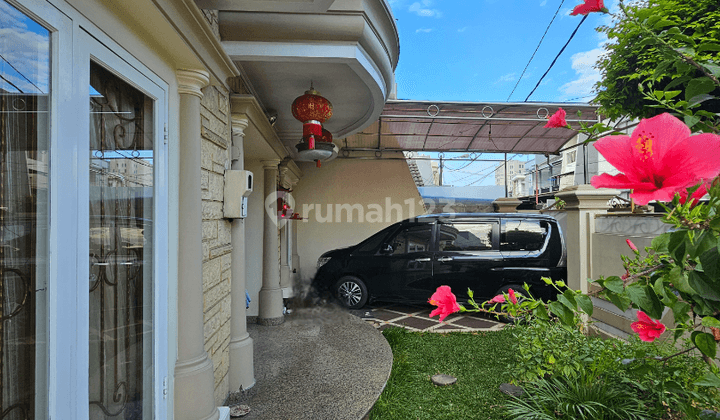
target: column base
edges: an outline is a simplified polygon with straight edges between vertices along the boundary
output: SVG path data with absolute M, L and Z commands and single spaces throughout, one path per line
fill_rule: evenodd
M 273 289 L 261 289 L 259 293 L 259 306 L 258 323 L 262 325 L 278 325 L 282 323 L 282 321 L 270 324 L 263 323 L 263 320 L 271 320 L 284 319 L 283 314 L 283 308 L 284 304 L 283 299 L 283 294 L 281 288 L 277 288 Z
M 282 317 L 272 318 L 262 318 L 258 317 L 257 322 L 257 324 L 265 326 L 276 326 L 280 325 L 285 322 L 284 321 L 284 316 L 280 316 Z
M 255 385 L 253 353 L 253 341 L 247 333 L 244 337 L 237 340 L 231 339 L 229 346 L 230 369 L 229 374 L 230 392 L 236 392 L 240 390 L 246 390 Z
M 212 362 L 204 352 L 201 356 L 176 363 L 174 382 L 174 417 L 178 420 L 216 420 L 220 419 L 220 414 L 214 402 L 214 378 Z

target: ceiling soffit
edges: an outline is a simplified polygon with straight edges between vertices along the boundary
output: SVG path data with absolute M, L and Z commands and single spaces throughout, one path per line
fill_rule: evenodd
M 323 125 L 338 139 L 359 131 L 378 118 L 394 85 L 394 70 L 397 64 L 399 49 L 397 29 L 386 0 L 341 0 L 273 1 L 201 0 L 197 3 L 204 8 L 219 10 L 219 28 L 223 48 L 246 76 L 263 109 L 278 116 L 274 127 L 282 141 L 294 156 L 295 146 L 302 136 L 302 124 L 293 118 L 290 108 L 295 98 L 302 95 L 311 85 L 333 104 L 333 117 Z
M 598 121 L 597 106 L 567 103 L 480 103 L 458 102 L 432 102 L 392 100 L 387 102 L 381 115 L 375 122 L 361 131 L 345 138 L 342 142 L 343 154 L 353 151 L 376 151 L 393 150 L 416 151 L 501 153 L 544 154 L 557 154 L 562 147 L 576 135 L 576 131 L 565 128 L 544 128 L 548 118 L 561 106 L 567 113 L 567 122 L 575 129 L 579 128 L 581 122 L 591 124 Z

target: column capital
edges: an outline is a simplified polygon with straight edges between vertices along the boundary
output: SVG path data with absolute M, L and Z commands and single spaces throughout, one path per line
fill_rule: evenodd
M 279 169 L 277 168 L 281 161 L 280 159 L 269 159 L 267 160 L 262 160 L 261 162 L 263 166 L 264 169 Z
M 209 73 L 203 70 L 191 69 L 181 69 L 176 71 L 176 75 L 178 82 L 178 92 L 181 94 L 190 94 L 202 98 L 203 96 L 201 89 L 208 85 L 210 81 Z
M 232 134 L 235 135 L 240 135 L 245 136 L 244 130 L 249 126 L 248 116 L 244 114 L 235 114 L 231 114 L 231 118 Z
M 559 198 L 566 202 L 565 210 L 606 210 L 610 207 L 608 203 L 612 198 L 620 194 L 621 190 L 602 188 L 595 188 L 590 185 L 576 185 L 554 194 Z

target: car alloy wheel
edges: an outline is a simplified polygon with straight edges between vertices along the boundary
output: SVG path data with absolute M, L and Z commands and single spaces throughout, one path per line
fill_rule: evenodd
M 341 279 L 340 279 L 336 285 L 337 297 L 341 303 L 343 305 L 349 308 L 356 309 L 366 305 L 368 295 L 366 286 L 359 279 L 352 277 L 346 277 Z

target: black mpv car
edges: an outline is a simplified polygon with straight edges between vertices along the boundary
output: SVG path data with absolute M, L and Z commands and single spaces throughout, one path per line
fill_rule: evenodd
M 320 287 L 329 289 L 343 305 L 352 308 L 361 308 L 370 300 L 401 302 L 426 302 L 439 286 L 448 285 L 460 301 L 467 299 L 467 289 L 471 288 L 478 303 L 511 289 L 523 292 L 522 284 L 527 283 L 533 296 L 546 299 L 554 299 L 557 291 L 540 280 L 543 276 L 558 280 L 566 278 L 566 251 L 562 233 L 556 219 L 547 215 L 518 213 L 458 214 L 447 213 L 421 216 L 393 224 L 355 246 L 326 252 L 319 259 L 315 282 Z

